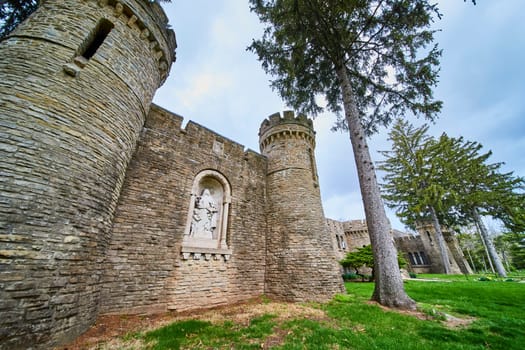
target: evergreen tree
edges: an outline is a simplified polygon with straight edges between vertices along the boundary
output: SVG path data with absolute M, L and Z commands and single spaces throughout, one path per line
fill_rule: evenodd
M 463 252 L 464 256 L 466 256 L 471 267 L 475 274 L 479 272 L 481 267 L 482 267 L 481 258 L 483 254 L 480 255 L 480 250 L 482 249 L 481 244 L 474 234 L 470 233 L 461 233 L 457 235 L 459 244 Z
M 491 261 L 500 276 L 506 277 L 506 272 L 481 217 L 486 215 L 501 219 L 510 226 L 519 227 L 522 223 L 523 213 L 518 210 L 525 201 L 522 191 L 524 180 L 509 173 L 499 173 L 502 163 L 487 164 L 491 152 L 481 153 L 482 145 L 476 142 L 467 141 L 462 138 L 452 138 L 444 133 L 436 140 L 425 135 L 428 129 L 426 126 L 415 128 L 406 122 L 398 121 L 390 132 L 390 139 L 393 143 L 392 151 L 382 151 L 386 159 L 379 168 L 386 171 L 384 189 L 384 195 L 389 205 L 398 209 L 398 214 L 408 225 L 413 224 L 422 217 L 428 214 L 434 225 L 445 272 L 449 274 L 448 253 L 440 230 L 440 221 L 451 227 L 459 224 L 474 223 L 478 229 Z
M 4 37 L 14 30 L 18 24 L 25 20 L 30 14 L 34 12 L 41 2 L 40 0 L 8 0 L 0 2 L 0 38 Z
M 524 182 L 522 178 L 514 177 L 512 172 L 504 173 L 499 172 L 502 163 L 486 164 L 492 152 L 481 154 L 482 145 L 476 142 L 464 142 L 458 151 L 462 151 L 468 159 L 461 175 L 463 181 L 457 182 L 457 192 L 462 200 L 458 204 L 458 211 L 466 217 L 470 216 L 477 227 L 495 268 L 499 276 L 506 277 L 506 272 L 492 240 L 481 218 L 483 216 L 489 216 L 502 219 L 508 226 L 519 225 L 515 209 L 519 207 L 524 203 L 523 194 L 519 192 L 523 187 Z
M 519 233 L 510 232 L 497 237 L 501 240 L 505 242 L 508 246 L 509 257 L 511 261 L 512 266 L 516 269 L 521 270 L 525 270 L 525 233 Z
M 432 86 L 436 85 L 440 51 L 434 45 L 427 53 L 423 50 L 432 43 L 434 33 L 429 27 L 434 17 L 439 15 L 436 5 L 432 5 L 429 0 L 352 0 L 250 0 L 251 8 L 266 26 L 262 39 L 253 41 L 249 49 L 257 54 L 264 70 L 275 77 L 271 85 L 291 107 L 303 113 L 314 116 L 323 111 L 323 107 L 318 104 L 320 95 L 324 97 L 326 108 L 339 116 L 336 127 L 348 129 L 357 169 L 369 233 L 375 259 L 375 287 L 372 299 L 384 305 L 403 308 L 414 308 L 416 303 L 405 294 L 401 276 L 397 267 L 397 253 L 390 234 L 390 226 L 386 216 L 366 138 L 367 135 L 377 131 L 379 126 L 389 124 L 392 119 L 412 113 L 433 119 L 441 107 L 441 103 L 433 100 Z
M 505 266 L 507 271 L 510 271 L 514 269 L 512 262 L 512 249 L 515 243 L 513 239 L 515 235 L 511 233 L 501 234 L 497 236 L 493 239 L 496 249 L 500 255 Z
M 396 213 L 405 224 L 415 228 L 419 222 L 431 221 L 435 231 L 442 265 L 446 274 L 450 273 L 451 269 L 447 246 L 441 228 L 440 219 L 452 210 L 456 196 L 449 189 L 449 176 L 442 165 L 452 161 L 454 154 L 445 148 L 452 145 L 443 137 L 438 142 L 427 135 L 428 126 L 424 125 L 418 128 L 414 127 L 409 123 L 400 119 L 394 124 L 388 138 L 392 143 L 392 150 L 381 152 L 385 159 L 381 164 L 379 168 L 385 172 L 383 188 L 383 195 L 389 206 L 396 209 Z

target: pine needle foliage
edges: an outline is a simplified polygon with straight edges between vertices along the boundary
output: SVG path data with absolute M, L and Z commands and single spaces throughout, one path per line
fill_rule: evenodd
M 477 142 L 450 137 L 445 132 L 438 138 L 428 137 L 427 132 L 429 128 L 425 125 L 417 128 L 399 119 L 393 127 L 389 135 L 392 145 L 392 150 L 381 152 L 386 159 L 378 167 L 385 172 L 383 188 L 383 194 L 388 206 L 396 209 L 397 215 L 408 225 L 414 227 L 419 222 L 432 220 L 438 238 L 440 242 L 440 225 L 444 224 L 450 227 L 472 223 L 477 226 L 498 272 L 502 277 L 507 275 L 483 222 L 481 216 L 491 216 L 502 220 L 507 226 L 519 230 L 523 222 L 523 211 L 519 210 L 525 202 L 524 186 L 525 182 L 522 178 L 514 176 L 512 172 L 502 173 L 500 169 L 503 163 L 489 163 L 492 152 L 482 152 L 482 145 Z M 446 271 L 448 258 L 445 246 L 440 244 L 443 263 Z
M 17 25 L 27 18 L 30 14 L 34 12 L 41 2 L 40 0 L 9 0 L 5 1 L 0 1 L 0 38 L 3 38 L 15 29 Z
M 441 52 L 432 42 L 435 31 L 429 26 L 440 14 L 436 6 L 425 0 L 400 1 L 396 0 L 371 1 L 367 0 L 275 0 L 271 1 L 251 0 L 251 8 L 267 26 L 262 39 L 253 41 L 248 49 L 256 53 L 265 71 L 274 77 L 271 85 L 291 107 L 306 114 L 315 116 L 326 109 L 336 113 L 339 117 L 336 127 L 346 129 L 348 125 L 342 115 L 343 98 L 338 70 L 344 67 L 349 77 L 359 117 L 368 134 L 376 132 L 379 126 L 388 124 L 395 117 L 403 116 L 408 112 L 434 119 L 441 107 L 441 102 L 433 99 L 432 87 L 437 83 L 439 59 Z
M 434 30 L 429 27 L 434 19 L 440 15 L 436 6 L 427 0 L 250 0 L 251 10 L 256 13 L 265 27 L 262 39 L 254 40 L 248 48 L 258 56 L 264 70 L 272 76 L 271 87 L 294 109 L 308 115 L 315 116 L 327 109 L 337 115 L 336 129 L 348 129 L 354 155 L 370 238 L 375 259 L 375 288 L 372 299 L 386 306 L 405 308 L 415 308 L 415 302 L 404 293 L 402 278 L 396 266 L 397 256 L 390 235 L 390 226 L 385 211 L 376 177 L 374 165 L 367 146 L 366 136 L 377 132 L 381 125 L 387 125 L 395 118 L 412 113 L 433 120 L 441 108 L 441 101 L 434 101 L 432 88 L 437 84 L 439 59 L 441 52 L 433 42 Z

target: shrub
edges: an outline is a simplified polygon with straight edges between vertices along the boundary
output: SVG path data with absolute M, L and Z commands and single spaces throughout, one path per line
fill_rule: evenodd
M 354 273 L 346 273 L 342 275 L 343 280 L 346 281 L 354 280 L 360 278 L 360 276 Z

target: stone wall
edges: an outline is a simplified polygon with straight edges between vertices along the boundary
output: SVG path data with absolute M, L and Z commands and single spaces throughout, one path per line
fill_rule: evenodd
M 345 223 L 343 222 L 327 218 L 326 221 L 329 234 L 332 240 L 332 244 L 335 254 L 337 261 L 344 259 L 346 255 L 349 251 L 349 242 L 346 237 L 344 229 Z M 342 273 L 342 267 L 340 267 L 341 271 Z
M 424 245 L 420 235 L 415 235 L 405 234 L 404 236 L 398 235 L 395 238 L 395 243 L 397 248 L 403 255 L 408 264 L 407 269 L 408 271 L 416 273 L 431 273 L 433 268 L 432 262 L 425 246 Z
M 435 228 L 430 224 L 419 224 L 417 228 L 416 228 L 420 235 L 424 245 L 432 263 L 431 273 L 444 273 L 444 268 L 441 257 L 439 246 L 437 242 Z M 442 232 L 445 240 L 452 273 L 458 274 L 463 273 L 467 274 L 472 272 L 464 256 L 459 247 L 459 243 L 450 230 L 445 227 L 442 227 Z
M 435 242 L 434 231 L 431 225 L 422 225 L 418 227 L 419 235 L 414 235 L 396 230 L 391 231 L 397 250 L 402 253 L 408 264 L 407 269 L 412 272 L 419 273 L 443 273 L 443 268 L 439 251 Z M 364 246 L 370 244 L 366 220 L 353 220 L 340 222 L 335 220 L 327 219 L 328 228 L 338 260 L 344 258 L 345 254 Z M 447 243 L 448 251 L 453 273 L 472 273 L 470 268 L 460 249 L 456 238 L 445 229 L 445 239 Z M 344 236 L 345 247 L 341 247 L 342 238 L 339 238 Z
M 333 243 L 328 231 L 321 202 L 314 157 L 315 137 L 311 121 L 303 116 L 295 117 L 293 112 L 285 112 L 282 117 L 276 113 L 262 123 L 259 134 L 261 151 L 268 159 L 267 182 L 267 239 L 266 284 L 265 291 L 270 297 L 293 301 L 318 300 L 329 300 L 334 294 L 343 292 L 344 288 L 333 248 Z
M 368 228 L 365 220 L 351 220 L 343 223 L 344 232 L 347 240 L 350 252 L 370 244 L 370 240 L 368 232 Z
M 444 273 L 444 267 L 442 262 L 441 255 L 438 243 L 437 244 L 436 234 L 432 224 L 421 224 L 416 228 L 421 238 L 423 244 L 425 248 L 425 251 L 431 263 L 430 273 Z M 450 250 L 447 243 L 447 251 L 450 263 L 451 273 L 461 273 L 460 269 L 454 258 L 454 256 Z M 445 238 L 447 234 L 442 227 L 444 238 Z
M 115 217 L 113 228 L 113 237 L 104 263 L 107 268 L 104 278 L 101 312 L 108 313 L 155 311 L 170 309 L 179 311 L 183 310 L 210 307 L 254 297 L 264 293 L 264 277 L 266 233 L 265 210 L 265 181 L 266 159 L 253 151 L 245 151 L 242 146 L 190 121 L 185 129 L 181 129 L 182 118 L 154 105 L 147 119 L 128 171 Z M 188 226 L 192 188 L 195 179 L 203 170 L 220 173 L 228 181 L 231 191 L 227 230 L 227 249 L 210 249 L 205 247 L 182 254 L 183 237 Z
M 1 174 L 0 191 L 0 239 L 2 246 L 0 250 L 0 347 L 7 349 L 27 348 L 31 346 L 46 348 L 74 337 L 89 327 L 98 314 L 101 269 L 110 235 L 111 223 L 128 163 L 131 157 L 154 92 L 165 79 L 174 55 L 175 41 L 173 31 L 165 31 L 165 19 L 157 6 L 142 0 L 102 1 L 46 0 L 31 17 L 0 43 L 0 141 Z M 105 30 L 107 36 L 97 42 L 99 30 Z

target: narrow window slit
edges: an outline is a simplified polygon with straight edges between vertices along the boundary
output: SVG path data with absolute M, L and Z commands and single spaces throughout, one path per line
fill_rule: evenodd
M 97 51 L 111 31 L 114 27 L 113 23 L 112 23 L 106 19 L 101 19 L 97 25 L 94 32 L 92 32 L 85 42 L 79 55 L 88 60 L 95 55 Z
M 66 74 L 76 78 L 79 75 L 82 68 L 86 66 L 90 58 L 92 58 L 95 54 L 114 27 L 113 23 L 106 19 L 101 19 L 93 30 L 78 49 L 76 54 L 72 61 L 64 64 L 63 69 Z

